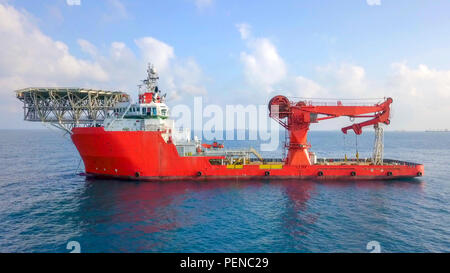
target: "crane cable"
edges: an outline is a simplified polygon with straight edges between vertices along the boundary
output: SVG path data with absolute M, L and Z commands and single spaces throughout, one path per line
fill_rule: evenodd
M 359 162 L 359 158 L 358 145 L 358 136 L 359 135 L 355 134 L 355 138 L 356 152 L 356 158 L 357 162 Z

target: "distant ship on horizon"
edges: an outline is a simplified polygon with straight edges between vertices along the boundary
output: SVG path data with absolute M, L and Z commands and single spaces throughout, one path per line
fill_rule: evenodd
M 450 130 L 448 129 L 427 129 L 429 130 L 425 130 L 425 132 L 450 132 Z

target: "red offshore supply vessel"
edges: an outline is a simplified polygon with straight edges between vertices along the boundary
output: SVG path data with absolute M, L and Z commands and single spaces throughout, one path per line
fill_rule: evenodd
M 269 101 L 270 116 L 287 129 L 289 138 L 286 143 L 287 155 L 284 159 L 262 158 L 255 149 L 243 150 L 228 150 L 216 142 L 212 144 L 202 144 L 197 138 L 191 139 L 191 131 L 186 128 L 181 130 L 174 127 L 174 121 L 169 118 L 169 110 L 157 85 L 158 77 L 153 67 L 149 66 L 147 79 L 143 81 L 143 90 L 139 90 L 139 103 L 119 102 L 104 120 L 102 125 L 82 127 L 74 127 L 71 132 L 71 138 L 79 152 L 84 163 L 86 176 L 153 181 L 166 180 L 206 180 L 229 179 L 336 179 L 341 180 L 410 178 L 424 175 L 424 165 L 396 160 L 383 159 L 382 124 L 389 124 L 390 106 L 393 101 L 390 97 L 378 103 L 363 105 L 351 105 L 337 101 L 332 104 L 316 103 L 306 100 L 294 102 L 283 96 L 276 96 Z M 307 141 L 307 134 L 310 124 L 346 115 L 351 118 L 368 118 L 370 119 L 341 129 L 344 134 L 351 129 L 358 135 L 362 133 L 362 127 L 373 126 L 375 130 L 375 145 L 372 159 L 359 159 L 357 154 L 355 159 L 317 159 L 315 154 L 309 151 L 310 146 Z

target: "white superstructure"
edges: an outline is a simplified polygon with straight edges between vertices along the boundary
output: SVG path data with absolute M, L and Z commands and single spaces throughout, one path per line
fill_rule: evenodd
M 139 99 L 138 103 L 134 103 L 127 101 L 117 103 L 112 112 L 105 119 L 103 124 L 105 131 L 161 131 L 163 137 L 166 142 L 170 140 L 176 143 L 187 143 L 192 141 L 190 128 L 176 129 L 173 120 L 169 118 L 169 108 L 165 103 L 166 94 L 162 95 L 157 85 L 158 76 L 153 66 L 149 64 L 147 71 L 147 78 L 141 82 L 144 84 L 139 85 Z

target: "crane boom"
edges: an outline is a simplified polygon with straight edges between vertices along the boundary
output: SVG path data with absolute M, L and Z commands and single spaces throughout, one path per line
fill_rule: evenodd
M 358 135 L 362 133 L 362 128 L 367 126 L 374 125 L 377 129 L 379 123 L 389 124 L 390 109 L 390 105 L 393 101 L 392 98 L 386 98 L 383 102 L 370 105 L 343 105 L 341 101 L 337 101 L 334 105 L 321 105 L 315 104 L 309 101 L 300 101 L 296 102 L 290 101 L 286 96 L 275 96 L 270 100 L 269 105 L 270 116 L 276 120 L 289 131 L 289 143 L 287 143 L 288 152 L 286 163 L 292 165 L 311 165 L 308 149 L 310 146 L 307 142 L 307 132 L 311 123 L 316 123 L 322 120 L 330 119 L 345 116 L 352 118 L 371 118 L 371 119 L 342 128 L 342 132 L 346 134 L 348 130 L 352 130 Z

